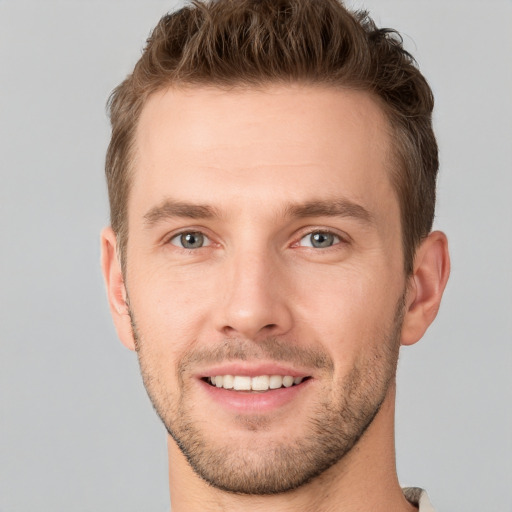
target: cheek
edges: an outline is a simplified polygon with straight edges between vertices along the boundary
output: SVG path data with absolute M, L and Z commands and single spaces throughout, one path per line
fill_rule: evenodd
M 377 343 L 393 324 L 398 301 L 401 296 L 400 282 L 381 274 L 352 270 L 348 272 L 346 268 L 323 276 L 317 274 L 308 279 L 303 279 L 294 299 L 296 315 L 300 325 L 311 328 L 317 340 L 324 345 L 340 361 L 344 361 L 349 364 L 349 360 L 353 360 L 359 352 L 363 352 Z
M 129 289 L 131 306 L 136 318 L 138 328 L 145 338 L 150 338 L 152 344 L 159 345 L 168 350 L 178 353 L 182 351 L 183 347 L 198 336 L 197 325 L 204 322 L 212 306 L 211 279 L 207 279 L 205 275 L 196 275 L 193 279 L 186 273 L 181 273 L 175 270 L 171 272 L 160 269 L 152 272 L 148 270 L 143 276 L 133 280 Z
M 297 300 L 301 302 L 303 310 L 310 314 L 338 324 L 338 319 L 347 318 L 353 318 L 356 324 L 362 318 L 367 318 L 369 322 L 374 317 L 383 314 L 390 310 L 388 306 L 399 287 L 384 275 L 377 276 L 374 272 L 363 269 L 340 268 L 331 268 L 331 272 L 304 273 L 304 277 L 296 280 Z

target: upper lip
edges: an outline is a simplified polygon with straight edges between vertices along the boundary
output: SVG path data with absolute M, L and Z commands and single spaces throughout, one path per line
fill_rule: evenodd
M 196 373 L 198 378 L 204 378 L 221 375 L 245 376 L 254 377 L 264 375 L 276 375 L 298 377 L 302 377 L 311 376 L 311 373 L 306 370 L 294 368 L 285 364 L 271 363 L 260 363 L 256 364 L 248 362 L 241 361 L 235 362 L 223 363 L 211 366 Z

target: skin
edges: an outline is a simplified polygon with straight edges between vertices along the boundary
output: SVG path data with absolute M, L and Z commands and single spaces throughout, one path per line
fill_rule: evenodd
M 193 469 L 173 438 L 168 438 L 170 491 L 173 511 L 340 511 L 414 511 L 403 496 L 396 476 L 394 448 L 395 371 L 398 346 L 417 342 L 435 317 L 450 270 L 446 237 L 440 232 L 431 233 L 417 249 L 412 276 L 404 276 L 399 207 L 387 170 L 391 150 L 389 126 L 378 104 L 366 93 L 308 86 L 291 85 L 226 91 L 210 87 L 165 90 L 154 94 L 145 105 L 138 127 L 133 185 L 130 194 L 126 276 L 122 275 L 114 232 L 108 227 L 102 232 L 102 262 L 112 314 L 121 341 L 138 352 L 146 388 L 167 428 L 182 438 L 192 428 L 210 452 L 224 455 L 215 462 L 243 473 L 246 468 L 272 467 L 272 454 L 261 447 L 293 449 L 307 442 L 313 419 L 338 427 L 346 410 L 361 411 L 368 402 L 374 414 L 355 425 L 348 451 L 319 475 L 291 490 L 270 495 L 234 494 L 206 483 Z M 311 378 L 283 405 L 238 413 L 210 397 L 198 376 L 209 372 L 213 366 L 235 360 L 241 365 L 284 364 Z M 207 245 L 192 250 L 179 247 L 181 232 L 203 232 Z M 312 233 L 333 233 L 332 245 L 324 248 L 310 247 Z M 328 208 L 312 210 L 311 204 L 339 205 L 335 216 Z M 318 364 L 304 354 L 316 355 Z M 348 394 L 348 383 L 357 391 Z

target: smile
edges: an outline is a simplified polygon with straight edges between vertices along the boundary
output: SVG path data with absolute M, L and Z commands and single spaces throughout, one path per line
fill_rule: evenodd
M 254 391 L 263 392 L 283 388 L 287 388 L 298 385 L 310 377 L 299 377 L 275 375 L 263 375 L 251 377 L 239 375 L 218 375 L 204 379 L 211 385 L 220 388 L 236 391 Z

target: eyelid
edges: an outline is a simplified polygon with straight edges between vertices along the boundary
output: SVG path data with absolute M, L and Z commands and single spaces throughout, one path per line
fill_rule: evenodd
M 300 243 L 302 239 L 315 233 L 331 234 L 339 240 L 332 245 L 323 250 L 331 248 L 341 243 L 348 244 L 351 242 L 350 236 L 345 233 L 332 228 L 320 227 L 315 226 L 313 227 L 303 228 L 297 236 L 293 238 L 296 240 L 292 243 L 292 247 L 297 246 L 301 247 Z M 207 243 L 200 248 L 212 246 L 215 243 L 212 237 L 206 233 L 204 228 L 186 227 L 168 234 L 163 240 L 163 244 L 170 244 L 179 249 L 189 251 L 198 249 L 199 248 L 193 249 L 183 247 L 180 245 L 172 243 L 172 241 L 183 234 L 192 233 L 198 233 L 202 235 Z
M 164 242 L 165 244 L 169 244 L 179 249 L 187 251 L 195 251 L 199 249 L 213 245 L 212 238 L 205 233 L 203 229 L 195 228 L 183 228 L 182 230 L 176 231 L 165 237 Z M 201 234 L 204 238 L 205 244 L 200 247 L 196 248 L 188 248 L 184 247 L 179 244 L 171 242 L 175 239 L 185 234 Z
M 306 228 L 300 231 L 299 235 L 295 238 L 295 242 L 291 246 L 305 247 L 309 247 L 299 245 L 302 239 L 315 233 L 329 234 L 335 236 L 339 241 L 335 242 L 333 245 L 323 249 L 324 250 L 335 247 L 340 244 L 349 244 L 351 240 L 350 236 L 344 232 L 331 228 L 316 226 Z

